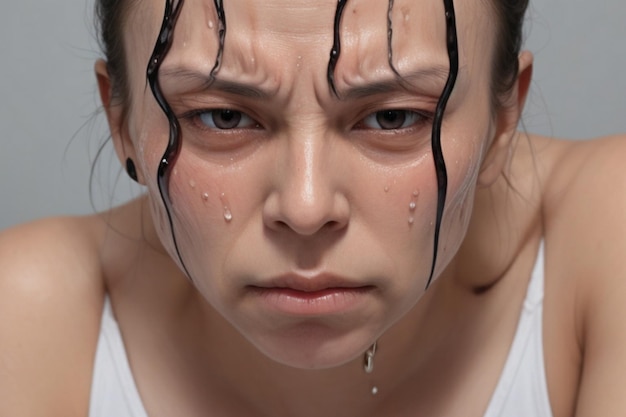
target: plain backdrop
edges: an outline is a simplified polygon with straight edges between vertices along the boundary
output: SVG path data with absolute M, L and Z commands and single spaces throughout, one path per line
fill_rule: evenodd
M 120 203 L 141 192 L 123 174 L 110 146 L 104 148 L 95 171 L 95 179 L 90 181 L 92 162 L 107 134 L 103 116 L 96 116 L 98 100 L 92 65 L 99 54 L 92 23 L 93 0 L 20 0 L 3 3 L 3 23 L 0 27 L 0 129 L 1 133 L 0 170 L 0 229 L 39 217 L 66 214 L 85 214 Z M 573 139 L 588 138 L 626 131 L 626 0 L 532 0 L 528 18 L 526 48 L 534 52 L 536 60 L 534 81 L 523 125 L 528 131 Z

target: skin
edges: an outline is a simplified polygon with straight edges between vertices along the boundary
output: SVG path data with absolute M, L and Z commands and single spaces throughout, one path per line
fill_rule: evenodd
M 532 56 L 521 54 L 518 81 L 499 109 L 490 108 L 490 56 L 495 34 L 485 30 L 490 12 L 480 0 L 457 4 L 461 73 L 447 110 L 441 137 L 448 166 L 449 186 L 435 283 L 424 292 L 431 266 L 436 184 L 430 148 L 429 118 L 390 133 L 373 128 L 371 114 L 384 109 L 409 109 L 432 114 L 445 79 L 430 70 L 410 79 L 409 92 L 394 82 L 380 93 L 355 96 L 350 90 L 393 78 L 386 55 L 386 2 L 365 1 L 349 4 L 343 23 L 343 53 L 336 72 L 341 101 L 332 96 L 325 78 L 335 2 L 238 1 L 227 6 L 228 29 L 224 61 L 213 89 L 202 88 L 205 81 L 180 70 L 208 75 L 216 54 L 215 17 L 209 2 L 187 0 L 177 27 L 174 44 L 161 70 L 162 88 L 183 126 L 184 145 L 170 183 L 176 239 L 190 277 L 183 276 L 155 181 L 158 163 L 167 141 L 168 124 L 145 84 L 145 67 L 163 16 L 162 2 L 150 0 L 133 10 L 126 33 L 131 101 L 126 107 L 111 97 L 111 82 L 103 62 L 96 63 L 99 86 L 119 160 L 133 159 L 147 196 L 105 213 L 84 218 L 53 219 L 7 231 L 0 238 L 0 317 L 12 317 L 0 326 L 0 353 L 0 392 L 9 394 L 0 406 L 0 415 L 85 415 L 104 293 L 111 299 L 142 399 L 150 416 L 243 415 L 268 416 L 409 416 L 422 415 L 481 416 L 490 400 L 512 340 L 540 240 L 546 247 L 546 277 L 544 307 L 544 347 L 549 394 L 554 416 L 619 415 L 626 410 L 619 388 L 625 384 L 626 334 L 622 329 L 625 265 L 621 261 L 625 240 L 626 182 L 619 157 L 625 139 L 618 137 L 574 144 L 515 132 L 532 73 Z M 368 288 L 355 306 L 341 313 L 300 316 L 277 313 L 248 288 L 289 273 L 315 278 L 319 274 L 336 274 Z M 396 1 L 394 53 L 397 68 L 403 75 L 419 69 L 447 67 L 445 25 L 441 1 L 425 0 L 418 2 Z M 208 131 L 190 111 L 227 107 L 246 113 L 253 120 L 230 132 Z M 267 97 L 255 98 L 222 88 L 224 79 L 261 89 Z M 362 353 L 377 339 L 379 346 L 373 375 L 362 372 Z M 374 384 L 381 390 L 376 397 L 368 393 Z M 223 217 L 227 206 L 233 219 Z

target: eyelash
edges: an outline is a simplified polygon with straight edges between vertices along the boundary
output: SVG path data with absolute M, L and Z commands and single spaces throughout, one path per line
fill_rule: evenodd
M 217 108 L 213 109 L 204 109 L 192 111 L 183 115 L 182 118 L 192 121 L 198 128 L 205 130 L 212 130 L 225 131 L 250 128 L 256 128 L 260 127 L 259 123 L 243 112 L 229 108 Z M 218 115 L 225 116 L 227 115 L 235 120 L 227 120 L 226 123 L 236 123 L 232 126 L 228 127 L 219 127 L 214 118 Z
M 415 111 L 404 109 L 383 109 L 370 114 L 358 122 L 355 128 L 359 129 L 389 131 L 409 129 L 418 126 L 426 124 L 432 119 L 432 115 L 429 113 Z M 401 118 L 398 120 L 392 120 L 391 123 L 399 123 L 399 126 L 391 127 L 384 127 L 382 117 L 390 116 L 394 119 Z M 374 126 L 376 123 L 378 127 Z
M 182 118 L 191 121 L 199 128 L 203 130 L 222 131 L 228 131 L 251 128 L 260 128 L 261 125 L 245 113 L 240 111 L 229 108 L 217 108 L 213 109 L 202 109 L 192 111 L 183 115 Z M 432 118 L 432 114 L 428 113 L 402 109 L 384 109 L 369 114 L 358 122 L 353 128 L 360 130 L 396 131 L 401 130 L 408 129 L 428 123 Z M 227 116 L 235 119 L 233 120 L 227 120 L 226 123 L 235 123 L 231 126 L 219 127 L 215 119 L 216 115 Z M 396 120 L 391 120 L 390 123 L 399 123 L 399 126 L 393 127 L 386 127 L 381 124 L 384 123 L 383 117 L 390 117 Z

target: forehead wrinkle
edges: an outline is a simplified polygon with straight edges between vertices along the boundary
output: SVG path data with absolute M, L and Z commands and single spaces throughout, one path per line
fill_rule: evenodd
M 448 61 L 445 40 L 445 15 L 443 5 L 437 0 L 409 1 L 396 0 L 392 12 L 392 22 L 391 27 L 393 32 L 391 50 L 393 57 L 393 67 L 402 73 L 412 71 L 417 60 L 424 61 L 424 66 L 430 59 L 432 66 L 443 65 L 448 66 Z M 388 57 L 389 47 L 388 40 L 388 1 L 376 1 L 377 8 L 369 3 L 359 8 L 359 2 L 352 5 L 358 11 L 346 16 L 344 32 L 342 36 L 343 47 L 336 74 L 337 78 L 342 78 L 346 82 L 353 80 L 386 77 L 391 70 Z M 442 19 L 433 19 L 434 14 L 440 15 Z M 410 17 L 410 21 L 405 20 Z
M 234 23 L 245 21 L 244 27 L 258 29 L 283 35 L 292 36 L 297 38 L 303 36 L 310 39 L 312 35 L 317 36 L 332 33 L 332 25 L 334 12 L 337 0 L 318 0 L 314 2 L 307 0 L 276 0 L 270 1 L 248 0 L 241 0 L 234 2 L 225 2 L 226 16 L 231 16 L 230 21 Z

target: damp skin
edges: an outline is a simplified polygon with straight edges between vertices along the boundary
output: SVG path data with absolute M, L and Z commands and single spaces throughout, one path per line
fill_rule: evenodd
M 387 40 L 388 58 L 388 62 L 389 66 L 394 73 L 397 77 L 402 78 L 395 66 L 393 60 L 393 21 L 392 17 L 394 6 L 394 0 L 389 0 L 388 4 L 387 21 Z
M 339 97 L 335 81 L 335 71 L 341 52 L 341 36 L 340 29 L 344 10 L 348 0 L 339 0 L 336 9 L 333 27 L 333 45 L 330 52 L 330 56 L 328 64 L 327 77 L 328 83 L 331 90 L 335 97 Z
M 441 144 L 441 130 L 444 116 L 447 104 L 451 96 L 458 77 L 459 63 L 458 44 L 456 22 L 456 18 L 453 0 L 444 0 L 446 25 L 446 41 L 450 68 L 448 78 L 441 97 L 438 103 L 433 124 L 432 141 L 432 148 L 438 186 L 438 198 L 434 238 L 434 248 L 432 265 L 430 275 L 426 287 L 427 289 L 432 282 L 434 275 L 436 266 L 443 215 L 446 201 L 448 182 L 447 170 Z
M 166 0 L 166 4 L 162 26 L 147 69 L 147 79 L 156 100 L 168 119 L 170 130 L 168 145 L 159 164 L 157 179 L 159 189 L 167 214 L 174 246 L 178 257 L 187 275 L 191 278 L 183 260 L 177 242 L 172 217 L 172 203 L 169 193 L 170 172 L 180 152 L 182 145 L 180 125 L 174 113 L 162 94 L 159 83 L 159 69 L 172 44 L 176 22 L 184 4 L 184 0 Z M 448 183 L 446 166 L 441 144 L 441 129 L 446 107 L 455 86 L 459 67 L 458 45 L 455 12 L 453 0 L 443 0 L 446 20 L 446 40 L 449 62 L 449 72 L 448 79 L 438 103 L 434 118 L 431 142 L 438 187 L 438 197 L 434 236 L 434 245 L 432 265 L 426 288 L 430 286 L 435 272 Z M 341 52 L 341 34 L 340 30 L 343 14 L 349 0 L 338 0 L 333 27 L 333 43 L 328 64 L 327 75 L 328 84 L 334 95 L 340 98 L 335 83 L 335 71 Z M 214 0 L 218 23 L 218 52 L 209 76 L 212 82 L 222 62 L 226 36 L 226 18 L 223 0 Z M 388 63 L 395 75 L 400 76 L 393 63 L 393 50 L 392 45 L 393 37 L 392 14 L 395 0 L 388 0 L 387 29 Z M 224 217 L 228 223 L 233 219 L 230 208 L 225 207 Z M 409 217 L 409 223 L 413 224 L 415 218 Z
M 166 100 L 162 93 L 159 81 L 159 70 L 172 44 L 176 22 L 180 13 L 185 0 L 166 0 L 166 5 L 162 25 L 147 68 L 147 80 L 156 101 L 168 119 L 169 129 L 169 137 L 168 144 L 159 164 L 157 176 L 157 182 L 161 198 L 166 212 L 175 251 L 187 277 L 192 279 L 182 258 L 176 237 L 172 215 L 172 203 L 169 191 L 170 176 L 175 163 L 179 155 L 182 145 L 180 124 L 175 114 Z
M 189 127 L 183 124 L 183 135 L 177 138 L 179 144 L 184 144 L 183 150 L 179 148 L 175 158 L 162 158 L 169 164 L 165 167 L 173 172 L 172 165 L 177 164 L 179 176 L 171 175 L 167 184 L 167 192 L 161 195 L 168 208 L 173 208 L 174 221 L 169 230 L 165 227 L 161 236 L 163 240 L 167 239 L 168 233 L 175 237 L 177 247 L 176 251 L 184 257 L 179 261 L 187 266 L 193 275 L 194 282 L 206 298 L 210 298 L 209 293 L 216 287 L 210 281 L 222 271 L 213 265 L 222 258 L 207 252 L 194 252 L 198 247 L 204 249 L 202 246 L 205 242 L 230 243 L 229 239 L 243 237 L 242 241 L 250 235 L 238 234 L 244 222 L 251 218 L 250 211 L 244 206 L 248 203 L 241 195 L 257 195 L 255 190 L 241 180 L 245 175 L 238 173 L 255 172 L 254 181 L 250 182 L 250 174 L 247 181 L 257 186 L 267 179 L 266 172 L 254 171 L 255 166 L 247 160 L 243 160 L 237 156 L 233 157 L 228 153 L 224 153 L 221 159 L 213 159 L 209 152 L 197 151 L 198 147 L 194 144 L 192 134 L 188 134 Z M 359 208 L 361 214 L 365 212 L 368 216 L 363 217 L 371 223 L 373 219 L 401 231 L 408 235 L 416 236 L 404 243 L 419 244 L 419 248 L 428 248 L 427 250 L 417 251 L 422 259 L 418 266 L 420 273 L 419 283 L 414 285 L 420 289 L 415 289 L 408 298 L 420 296 L 423 289 L 429 264 L 433 229 L 430 225 L 430 219 L 435 217 L 434 196 L 435 176 L 429 177 L 427 170 L 433 170 L 429 152 L 430 146 L 429 126 L 423 131 L 424 143 L 418 151 L 405 153 L 412 161 L 423 157 L 423 162 L 406 162 L 407 168 L 396 162 L 397 158 L 387 167 L 377 161 L 369 161 L 367 156 L 361 157 L 359 161 L 367 161 L 369 167 L 359 164 L 360 174 L 366 174 L 369 183 L 375 186 L 372 189 L 379 201 L 375 202 L 368 197 L 362 198 L 368 192 L 362 189 L 361 185 L 356 184 L 360 195 L 354 197 L 368 203 L 369 210 L 363 210 L 366 206 Z M 234 80 L 241 72 L 250 79 L 254 77 L 244 65 L 237 62 L 233 63 L 233 51 L 237 46 L 235 35 L 244 25 L 241 21 L 241 16 L 234 14 L 225 2 L 226 14 L 233 17 L 229 21 L 230 37 L 226 41 L 227 47 L 222 68 L 215 76 L 221 80 L 227 76 Z M 294 59 L 290 64 L 291 72 L 295 71 L 296 57 L 302 56 L 302 69 L 304 82 L 311 84 L 305 77 L 310 77 L 311 64 L 316 64 L 316 73 L 320 81 L 317 91 L 325 93 L 329 98 L 324 103 L 330 106 L 347 106 L 351 104 L 350 99 L 345 97 L 335 98 L 328 94 L 328 84 L 324 83 L 326 66 L 325 59 L 312 60 L 309 53 L 294 48 L 291 52 Z M 216 56 L 215 49 L 210 49 L 217 44 L 217 29 L 219 25 L 215 23 L 212 32 L 207 26 L 208 21 L 215 21 L 216 14 L 211 5 L 208 6 L 212 20 L 207 16 L 199 16 L 188 6 L 192 3 L 188 0 L 184 9 L 183 18 L 179 21 L 185 23 L 190 14 L 197 25 L 201 25 L 208 37 L 202 41 L 208 47 L 205 51 L 203 73 L 208 78 Z M 193 26 L 179 24 L 175 46 L 170 54 L 172 59 L 167 61 L 163 72 L 170 70 L 172 62 L 178 62 L 182 55 L 184 59 L 193 54 L 197 54 L 202 43 L 193 43 L 186 34 L 194 32 L 188 29 Z M 345 64 L 350 64 L 353 50 L 350 40 L 350 33 L 342 37 L 344 41 L 343 58 L 338 67 L 338 92 L 343 93 L 344 83 Z M 412 214 L 409 206 L 412 193 L 416 186 L 421 188 L 424 197 L 415 213 L 415 221 L 412 227 L 407 227 L 407 219 Z M 384 47 L 387 41 L 385 27 L 386 10 L 387 3 L 380 4 L 379 24 L 376 28 L 380 43 L 377 48 Z M 175 109 L 181 107 L 176 101 L 181 92 L 177 90 L 171 91 L 169 82 L 172 78 L 162 78 L 166 96 Z M 260 273 L 272 263 L 280 265 L 281 258 L 264 252 L 260 257 L 268 263 L 256 269 L 249 268 L 244 272 Z M 443 53 L 444 36 L 440 36 L 436 48 L 431 49 L 436 53 L 437 63 L 443 68 L 446 61 Z M 148 155 L 156 155 L 151 160 L 155 162 L 163 151 L 163 143 L 145 143 L 148 148 Z M 465 169 L 462 165 L 451 170 L 451 190 L 456 193 L 457 173 Z M 402 64 L 405 49 L 400 48 L 396 45 L 398 67 L 403 73 L 407 66 Z M 428 27 L 432 30 L 437 29 L 437 35 L 441 34 L 444 17 L 443 10 L 439 10 L 437 16 L 441 17 L 438 24 Z M 370 245 L 361 254 L 352 252 L 352 259 L 358 259 L 364 253 L 375 253 L 372 249 L 377 245 Z M 323 52 L 326 57 L 332 42 L 324 42 L 324 49 L 317 47 L 318 56 Z M 436 100 L 443 88 L 443 83 L 438 81 L 432 95 Z M 386 236 L 376 229 L 370 239 L 359 239 L 363 241 L 371 241 Z M 378 63 L 383 67 L 388 64 L 386 54 L 377 54 Z M 257 55 L 257 63 L 262 68 L 269 66 L 262 55 Z M 396 38 L 394 44 L 401 43 L 408 37 L 397 35 L 405 32 L 396 31 Z M 344 23 L 349 25 L 355 19 L 352 14 L 346 13 Z M 337 3 L 333 3 L 326 11 L 330 17 L 327 22 L 332 22 L 332 12 Z M 223 205 L 220 197 L 223 191 L 230 201 Z M 378 218 L 370 215 L 372 207 L 380 207 L 381 210 L 376 211 Z M 286 143 L 292 139 L 284 136 L 273 141 Z M 190 179 L 196 180 L 196 190 L 190 189 L 189 184 Z M 176 259 L 172 242 L 169 242 L 171 256 Z M 326 40 L 332 40 L 330 30 L 324 33 Z M 380 169 L 381 174 L 374 178 L 369 175 Z M 152 118 L 162 120 L 162 114 L 153 114 Z M 217 296 L 209 301 L 214 302 L 222 293 L 212 292 Z M 280 154 L 280 160 L 288 160 L 288 155 Z M 287 259 L 288 252 L 281 253 L 282 259 Z M 180 122 L 184 123 L 181 116 L 182 112 L 177 112 Z M 241 255 L 237 254 L 231 259 L 242 259 Z M 436 3 L 439 8 L 442 3 L 434 0 L 430 4 Z M 351 188 L 343 188 L 341 192 L 350 192 Z M 155 198 L 159 210 L 163 212 L 157 198 Z M 234 220 L 229 224 L 227 219 L 234 215 Z M 338 137 L 332 140 L 337 143 L 343 139 Z M 353 226 L 358 223 L 352 223 L 350 230 L 358 230 Z M 292 108 L 298 108 L 298 103 L 294 101 Z M 386 184 L 389 188 L 386 192 L 382 192 Z M 265 154 L 260 153 L 260 157 L 255 158 L 265 158 Z M 392 224 L 391 219 L 397 220 L 396 225 Z M 339 162 L 333 159 L 333 167 Z M 343 269 L 352 273 L 355 269 Z M 401 2 L 396 1 L 396 5 L 400 8 Z M 406 19 L 401 21 L 396 18 L 396 22 L 403 23 Z M 294 90 L 296 96 L 300 95 L 298 90 Z M 337 264 L 328 264 L 336 269 Z M 386 80 L 392 74 L 386 73 Z M 278 187 L 275 181 L 271 187 Z M 367 66 L 364 71 L 371 73 Z M 350 11 L 350 1 L 346 6 Z M 249 62 L 251 54 L 246 54 Z M 195 207 L 189 203 L 198 203 Z M 386 276 L 395 276 L 387 272 Z M 265 168 L 272 168 L 267 163 Z M 259 226 L 258 217 L 255 225 Z M 155 189 L 152 194 L 157 197 Z M 226 208 L 231 212 L 229 217 Z M 454 203 L 453 198 L 448 204 Z M 416 61 L 410 61 L 410 66 Z M 254 243 L 260 243 L 259 238 Z M 416 16 L 415 21 L 421 20 Z M 380 242 L 387 242 L 384 238 Z M 161 131 L 166 132 L 162 126 Z M 307 126 L 302 124 L 297 127 Z M 387 246 L 397 249 L 392 245 Z M 415 62 L 421 65 L 423 62 Z
M 210 73 L 210 80 L 213 81 L 217 72 L 220 68 L 223 56 L 225 44 L 226 32 L 227 27 L 226 24 L 226 17 L 224 9 L 223 0 L 214 0 L 214 3 L 217 15 L 218 27 L 218 41 L 219 45 L 217 55 L 213 66 Z M 212 24 L 208 25 L 212 28 Z
M 441 144 L 441 130 L 446 107 L 454 89 L 458 77 L 459 65 L 458 45 L 455 10 L 453 0 L 443 0 L 445 12 L 446 28 L 446 41 L 449 63 L 449 75 L 444 89 L 438 102 L 434 118 L 431 143 L 438 187 L 438 198 L 434 236 L 434 246 L 431 270 L 426 286 L 426 290 L 430 286 L 435 274 L 441 229 L 446 200 L 448 181 L 446 165 Z M 332 92 L 338 99 L 340 97 L 335 84 L 335 69 L 341 53 L 341 37 L 340 28 L 343 14 L 348 0 L 339 0 L 335 14 L 333 44 L 330 55 L 327 79 Z M 393 36 L 392 15 L 394 0 L 389 0 L 387 17 L 388 51 L 388 64 L 396 76 L 400 76 L 393 63 L 392 42 Z M 410 218 L 409 223 L 413 224 Z

